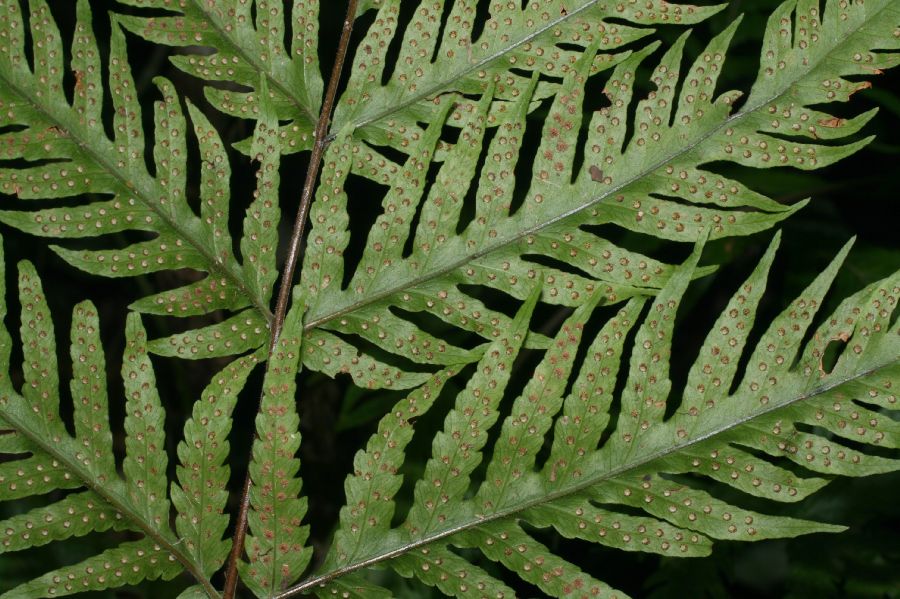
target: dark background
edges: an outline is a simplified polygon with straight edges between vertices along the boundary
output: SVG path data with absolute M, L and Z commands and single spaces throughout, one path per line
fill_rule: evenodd
M 897 508 L 900 474 L 840 480 L 798 505 L 784 506 L 782 513 L 848 525 L 851 530 L 840 535 L 811 535 L 795 539 L 747 544 L 718 542 L 710 559 L 678 559 L 616 551 L 536 533 L 543 542 L 596 577 L 636 597 L 672 598 L 691 597 L 900 597 L 900 512 Z M 713 167 L 786 204 L 811 196 L 811 204 L 784 223 L 782 247 L 759 315 L 761 322 L 773 317 L 820 271 L 851 236 L 859 237 L 822 312 L 834 307 L 838 299 L 900 267 L 897 201 L 900 186 L 896 172 L 900 162 L 900 73 L 896 69 L 874 79 L 874 88 L 855 94 L 849 104 L 826 108 L 839 116 L 855 115 L 875 106 L 881 110 L 861 134 L 880 136 L 861 152 L 833 166 L 809 174 L 788 168 L 760 171 L 717 165 Z M 354 456 L 398 393 L 360 391 L 344 380 L 304 373 L 300 385 L 303 444 L 301 451 L 304 490 L 310 494 L 312 541 L 318 550 L 326 547 L 343 500 L 343 478 Z M 181 272 L 124 280 L 99 279 L 69 268 L 47 248 L 48 243 L 0 225 L 6 256 L 8 289 L 15 289 L 15 263 L 22 258 L 33 261 L 44 280 L 59 340 L 60 374 L 64 394 L 69 371 L 67 340 L 72 306 L 91 298 L 99 307 L 108 368 L 112 426 L 120 460 L 123 440 L 120 365 L 127 305 L 152 291 L 179 286 L 193 275 Z M 773 235 L 770 231 L 745 238 L 722 240 L 708 245 L 703 262 L 726 264 L 717 273 L 693 284 L 683 308 L 672 370 L 676 390 L 683 381 L 706 332 L 735 289 L 755 265 Z M 760 40 L 767 15 L 779 3 L 772 0 L 732 1 L 724 12 L 694 29 L 685 60 L 692 60 L 703 43 L 742 13 L 745 18 L 734 40 L 719 88 L 748 90 L 757 70 Z M 167 418 L 170 461 L 192 403 L 223 361 L 187 362 L 154 357 Z M 56 566 L 75 563 L 127 537 L 104 534 L 0 557 L 0 592 Z M 145 109 L 145 133 L 152 140 L 151 102 L 158 97 L 151 79 L 160 73 L 174 81 L 181 92 L 203 107 L 202 82 L 173 69 L 166 59 L 170 49 L 152 46 L 129 34 L 129 56 Z M 232 488 L 239 488 L 244 472 L 260 378 L 256 372 L 242 397 L 235 418 Z M 243 211 L 255 183 L 252 164 L 232 151 L 233 234 L 237 240 Z M 306 154 L 283 158 L 281 198 L 285 221 L 292 222 L 307 161 Z M 614 241 L 672 263 L 682 260 L 691 248 L 614 230 Z M 344 3 L 323 2 L 321 61 L 323 73 L 331 69 Z M 408 454 L 406 491 L 429 455 L 430 439 L 442 417 L 423 418 Z M 88 595 L 92 597 L 174 597 L 187 579 Z M 199 319 L 180 320 L 144 317 L 151 339 L 208 323 Z M 357 222 L 372 223 L 384 189 L 354 189 L 367 202 L 350 202 Z M 251 133 L 253 124 L 206 111 L 226 141 L 238 141 Z M 74 2 L 50 0 L 50 6 L 67 41 L 74 26 Z M 431 593 L 385 571 L 380 581 L 402 597 L 426 597 Z M 100 44 L 107 44 L 109 27 L 105 6 L 132 11 L 107 0 L 92 1 Z M 480 560 L 479 564 L 503 578 L 523 596 L 540 596 L 540 592 Z M 28 502 L 0 503 L 1 519 L 52 498 Z M 520 388 L 538 356 L 523 356 L 520 378 L 510 386 Z M 17 337 L 17 302 L 8 292 L 10 333 Z M 365 239 L 365 228 L 351 224 L 354 244 Z M 684 30 L 663 28 L 660 35 L 669 42 Z M 12 377 L 19 376 L 20 355 L 12 356 Z M 602 87 L 603 75 L 588 84 L 597 94 Z M 24 205 L 11 198 L 0 198 L 4 207 Z M 539 132 L 542 113 L 531 116 Z M 74 242 L 68 247 L 90 247 L 90 242 Z M 70 399 L 63 397 L 63 413 L 70 409 Z M 116 243 L 133 241 L 126 233 Z M 453 398 L 444 393 L 443 408 Z M 188 185 L 199 184 L 195 172 Z M 196 164 L 196 146 L 189 157 Z

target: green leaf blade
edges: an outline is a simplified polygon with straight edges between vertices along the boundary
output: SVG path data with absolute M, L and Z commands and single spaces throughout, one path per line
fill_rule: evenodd
M 159 398 L 154 370 L 148 354 L 146 333 L 137 314 L 130 314 L 127 323 L 125 353 L 123 357 L 122 376 L 125 385 L 126 413 L 124 428 L 126 433 L 126 454 L 123 465 L 129 497 L 145 519 L 159 529 L 167 524 L 169 508 L 166 479 L 167 457 L 165 451 L 164 411 Z
M 294 401 L 301 349 L 300 324 L 304 309 L 302 297 L 295 293 L 294 304 L 285 322 L 284 332 L 269 358 L 263 384 L 264 392 L 256 422 L 257 437 L 252 448 L 253 459 L 249 467 L 251 483 L 250 494 L 249 532 L 245 545 L 249 561 L 241 562 L 241 577 L 258 597 L 272 597 L 299 578 L 309 562 L 312 552 L 305 544 L 309 529 L 299 524 L 307 512 L 307 499 L 300 496 L 301 481 L 297 476 L 301 463 L 295 455 L 300 446 L 299 419 Z

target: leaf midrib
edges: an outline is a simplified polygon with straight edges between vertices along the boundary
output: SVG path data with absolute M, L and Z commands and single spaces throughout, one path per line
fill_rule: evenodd
M 679 452 L 775 412 L 812 398 L 848 383 L 873 374 L 896 363 L 896 357 L 885 362 L 813 389 L 807 393 L 798 395 L 781 403 L 767 405 L 760 410 L 718 427 L 701 433 L 687 441 L 679 442 L 656 450 L 611 469 L 601 474 L 586 478 L 573 485 L 536 496 L 488 515 L 479 515 L 474 519 L 433 533 L 427 536 L 336 570 L 310 578 L 274 597 L 274 599 L 286 599 L 311 590 L 352 572 L 393 559 L 418 548 L 431 544 L 459 533 L 491 522 L 514 516 L 527 510 L 580 492 L 633 470 L 639 469 L 657 460 Z M 737 396 L 731 396 L 736 401 L 740 401 Z
M 38 96 L 16 84 L 16 78 L 9 78 L 9 73 L 0 68 L 0 82 L 15 93 L 50 122 L 60 127 L 79 149 L 118 181 L 124 193 L 134 195 L 175 233 L 182 238 L 204 258 L 207 264 L 209 274 L 220 274 L 232 282 L 250 301 L 267 322 L 271 322 L 273 317 L 266 302 L 252 293 L 240 273 L 237 260 L 221 263 L 187 227 L 182 226 L 159 209 L 155 203 L 149 199 L 154 196 L 148 188 L 156 184 L 155 180 L 147 172 L 123 173 L 104 157 L 117 155 L 112 143 L 102 132 L 99 144 L 108 146 L 103 149 L 96 148 L 91 136 L 85 134 L 80 123 L 70 121 L 63 117 L 57 115 L 48 102 L 46 106 L 37 101 Z M 33 73 L 25 68 L 28 78 L 33 78 Z M 76 158 L 69 157 L 69 162 L 77 164 Z M 159 192 L 165 195 L 164 190 L 160 189 Z

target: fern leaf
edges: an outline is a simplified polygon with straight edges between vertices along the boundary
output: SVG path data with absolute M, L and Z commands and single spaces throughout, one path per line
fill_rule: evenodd
M 264 392 L 256 422 L 257 438 L 254 442 L 249 470 L 251 481 L 250 497 L 249 532 L 245 545 L 249 561 L 242 563 L 242 578 L 258 597 L 272 597 L 298 579 L 311 559 L 312 549 L 305 547 L 307 527 L 299 525 L 306 512 L 307 499 L 299 497 L 302 482 L 296 477 L 300 464 L 295 455 L 300 446 L 299 421 L 294 399 L 297 375 L 301 356 L 301 337 L 296 333 L 299 329 L 303 312 L 302 300 L 295 295 L 293 305 L 285 321 L 285 331 L 294 331 L 282 335 L 268 362 L 263 384 Z
M 263 344 L 268 336 L 264 331 L 271 317 L 269 302 L 276 273 L 274 265 L 275 231 L 278 222 L 277 199 L 277 121 L 265 104 L 259 125 L 260 184 L 255 201 L 250 205 L 241 244 L 244 265 L 235 257 L 228 226 L 230 194 L 227 185 L 229 166 L 223 143 L 209 121 L 188 102 L 193 127 L 189 128 L 172 84 L 161 78 L 154 80 L 163 99 L 154 106 L 153 155 L 149 161 L 144 155 L 145 140 L 137 94 L 125 50 L 125 35 L 118 21 L 113 18 L 109 61 L 113 138 L 107 138 L 99 116 L 105 104 L 99 64 L 100 56 L 92 30 L 92 14 L 88 1 L 78 2 L 76 31 L 72 45 L 72 67 L 76 76 L 73 102 L 69 103 L 62 85 L 62 38 L 43 0 L 32 1 L 30 19 L 36 26 L 32 47 L 36 59 L 33 71 L 26 60 L 23 39 L 24 22 L 17 1 L 0 4 L 9 37 L 4 38 L 0 64 L 3 143 L 2 158 L 23 161 L 15 166 L 0 167 L 0 190 L 23 200 L 79 198 L 56 207 L 22 211 L 0 210 L 1 221 L 35 235 L 65 239 L 104 238 L 119 232 L 140 232 L 141 238 L 121 248 L 107 241 L 106 249 L 71 249 L 59 246 L 52 247 L 67 262 L 90 273 L 114 277 L 132 277 L 164 270 L 193 269 L 207 274 L 205 278 L 182 288 L 139 299 L 133 307 L 144 312 L 185 316 L 245 308 L 242 322 L 252 320 L 252 339 L 225 326 L 195 334 L 207 338 L 200 353 L 190 344 L 180 343 L 174 351 L 186 357 L 234 354 Z M 201 215 L 194 214 L 187 201 L 187 138 L 191 129 L 199 141 L 204 166 L 201 189 Z M 232 339 L 236 349 L 228 348 L 218 337 Z M 209 351 L 214 336 L 217 348 Z M 152 175 L 147 161 L 155 165 Z M 154 349 L 168 346 L 156 342 Z
M 301 281 L 310 300 L 305 329 L 330 329 L 363 349 L 371 342 L 403 359 L 445 366 L 460 360 L 458 349 L 442 355 L 425 352 L 412 340 L 429 339 L 420 319 L 436 317 L 454 329 L 472 330 L 491 342 L 508 323 L 508 317 L 482 305 L 482 289 L 488 288 L 523 301 L 538 287 L 543 302 L 575 307 L 599 293 L 607 304 L 657 292 L 671 277 L 675 267 L 607 241 L 594 226 L 609 224 L 649 236 L 683 242 L 746 235 L 773 227 L 806 204 L 783 205 L 707 168 L 708 163 L 725 161 L 744 167 L 820 168 L 853 153 L 868 141 L 851 138 L 874 113 L 843 120 L 825 113 L 822 108 L 850 97 L 830 89 L 866 86 L 839 78 L 871 75 L 896 63 L 896 45 L 892 32 L 893 4 L 884 1 L 817 12 L 813 4 L 786 2 L 768 23 L 762 68 L 751 94 L 736 112 L 732 108 L 741 93 L 715 89 L 739 19 L 710 41 L 689 67 L 682 67 L 687 32 L 668 48 L 651 70 L 652 91 L 640 98 L 634 91 L 638 70 L 659 46 L 652 42 L 630 54 L 609 54 L 610 39 L 592 34 L 610 19 L 699 19 L 717 8 L 694 11 L 673 5 L 639 9 L 632 5 L 595 2 L 510 5 L 495 2 L 479 39 L 468 39 L 465 3 L 419 5 L 405 33 L 392 30 L 397 3 L 379 4 L 378 23 L 360 44 L 347 90 L 334 115 L 336 136 L 325 159 Z M 351 176 L 363 176 L 389 187 L 358 264 L 342 258 L 349 242 L 346 185 Z M 387 59 L 385 37 L 404 36 L 399 59 L 388 83 L 372 92 Z M 520 166 L 525 130 L 540 126 L 541 135 L 533 165 Z M 595 113 L 583 116 L 583 105 L 601 79 L 606 103 Z M 813 39 L 802 25 L 782 25 L 791 14 L 822 29 Z M 395 323 L 399 317 L 419 329 L 415 336 L 399 326 L 376 326 L 379 318 Z M 427 190 L 415 175 L 433 169 L 435 183 Z M 449 18 L 441 36 L 433 19 L 445 11 Z M 637 30 L 615 21 L 623 40 Z M 461 132 L 454 143 L 445 140 L 448 126 Z M 464 209 L 466 194 L 474 198 L 470 217 Z M 526 176 L 521 207 L 514 196 Z M 535 107 L 549 104 L 545 117 L 535 117 Z M 546 340 L 532 339 L 527 347 L 545 347 Z M 308 356 L 308 367 L 315 369 L 322 359 Z M 447 62 L 462 61 L 457 68 L 439 68 Z
M 717 539 L 750 541 L 843 530 L 839 524 L 788 517 L 777 506 L 811 497 L 833 478 L 897 471 L 900 442 L 895 395 L 900 339 L 895 313 L 900 284 L 897 273 L 846 298 L 829 317 L 817 314 L 849 247 L 761 334 L 752 332 L 778 238 L 711 328 L 682 390 L 671 381 L 672 335 L 690 282 L 716 268 L 699 264 L 706 241 L 768 231 L 806 205 L 781 203 L 720 172 L 778 167 L 815 170 L 848 156 L 871 140 L 858 135 L 875 111 L 847 117 L 839 106 L 900 58 L 897 0 L 787 0 L 772 15 L 765 30 L 759 72 L 747 98 L 719 84 L 740 18 L 705 45 L 691 43 L 689 31 L 665 46 L 648 26 L 696 24 L 724 7 L 592 0 L 509 2 L 364 0 L 356 19 L 359 40 L 332 119 L 306 240 L 301 280 L 265 373 L 249 468 L 249 536 L 237 571 L 256 596 L 392 596 L 394 575 L 456 597 L 513 596 L 517 579 L 546 595 L 624 596 L 576 556 L 560 557 L 547 537 L 670 556 L 706 556 Z M 136 299 L 127 320 L 123 361 L 125 452 L 114 455 L 98 319 L 90 301 L 75 306 L 71 337 L 73 414 L 62 410 L 53 322 L 35 268 L 24 261 L 19 275 L 23 383 L 9 380 L 14 341 L 0 325 L 0 501 L 29 500 L 29 510 L 0 523 L 0 552 L 17 551 L 109 530 L 126 532 L 114 547 L 42 575 L 3 596 L 49 596 L 101 590 L 187 573 L 195 580 L 181 597 L 219 596 L 211 580 L 228 553 L 228 436 L 237 396 L 269 343 L 278 238 L 281 155 L 310 148 L 323 90 L 318 61 L 319 2 L 243 2 L 126 0 L 128 15 L 112 13 L 109 50 L 98 50 L 89 0 L 78 0 L 74 37 L 64 41 L 45 0 L 0 0 L 0 192 L 17 198 L 0 221 L 31 234 L 65 240 L 51 249 L 76 268 L 105 277 L 130 277 L 184 269 L 200 273 L 201 280 Z M 300 470 L 296 376 L 303 370 L 350 377 L 358 387 L 407 390 L 355 458 L 332 545 L 313 561 Z M 164 78 L 153 79 L 160 97 L 147 130 L 126 51 L 126 32 L 177 49 L 173 65 L 209 83 L 205 96 L 221 113 L 254 121 L 253 136 L 235 145 L 255 163 L 256 191 L 247 202 L 239 239 L 233 239 L 229 156 L 209 117 Z M 195 359 L 244 355 L 213 376 L 186 423 L 170 481 L 163 407 L 149 353 Z M 362 244 L 351 244 L 349 190 L 361 177 L 385 189 Z M 444 409 L 449 401 L 423 471 L 405 469 L 419 416 Z M 213 317 L 217 320 L 165 338 L 148 340 L 140 314 Z M 684 264 L 645 254 L 656 240 L 694 245 Z M 512 368 L 532 358 L 539 364 L 523 389 L 510 387 Z M 192 209 L 187 172 L 200 169 L 199 210 Z M 564 324 L 541 322 L 539 304 L 555 306 Z M 65 69 L 74 71 L 74 88 L 64 89 Z M 608 230 L 632 233 L 613 243 Z
M 146 350 L 146 334 L 137 314 L 129 314 L 126 335 L 128 340 L 123 360 L 122 376 L 125 386 L 126 410 L 125 426 L 126 438 L 126 453 L 123 465 L 124 476 L 133 483 L 129 487 L 130 498 L 140 511 L 140 515 L 147 521 L 152 522 L 158 527 L 168 518 L 169 506 L 166 492 L 165 475 L 168 460 L 165 451 L 164 411 L 161 405 L 152 365 Z
M 4 372 L 0 397 L 0 420 L 2 451 L 10 455 L 0 467 L 0 499 L 5 501 L 46 496 L 44 503 L 0 522 L 0 554 L 52 543 L 65 543 L 91 533 L 113 530 L 126 531 L 144 538 L 127 541 L 76 564 L 54 570 L 8 592 L 4 597 L 43 597 L 106 589 L 157 578 L 170 579 L 187 569 L 197 580 L 204 596 L 218 596 L 208 578 L 222 566 L 230 544 L 222 538 L 229 521 L 223 513 L 227 500 L 227 435 L 236 398 L 259 357 L 248 356 L 229 365 L 213 379 L 195 406 L 195 416 L 186 424 L 184 441 L 179 444 L 178 482 L 171 485 L 171 498 L 176 509 L 175 530 L 171 530 L 163 411 L 148 353 L 146 334 L 136 313 L 128 318 L 122 373 L 125 396 L 125 454 L 121 469 L 124 479 L 117 472 L 108 413 L 105 364 L 96 309 L 89 301 L 77 305 L 73 313 L 71 342 L 74 437 L 70 435 L 59 413 L 60 396 L 53 324 L 39 277 L 31 264 L 20 264 L 19 295 L 22 307 L 23 371 L 26 379 L 18 393 Z M 10 340 L 5 327 L 0 327 L 5 352 Z
M 751 540 L 844 530 L 842 526 L 781 516 L 773 508 L 774 502 L 793 502 L 817 492 L 834 475 L 855 476 L 897 470 L 898 460 L 872 452 L 875 447 L 897 447 L 900 431 L 895 420 L 874 406 L 897 410 L 890 390 L 900 352 L 895 314 L 900 273 L 851 295 L 810 335 L 809 326 L 850 246 L 768 327 L 754 348 L 746 347 L 778 242 L 777 235 L 768 252 L 717 320 L 689 374 L 689 389 L 680 400 L 668 380 L 672 332 L 679 306 L 696 267 L 703 244 L 675 272 L 641 317 L 641 300 L 629 301 L 588 344 L 580 335 L 596 304 L 587 302 L 566 320 L 527 385 L 508 408 L 476 494 L 470 495 L 471 478 L 491 426 L 498 420 L 497 396 L 504 389 L 503 366 L 517 351 L 509 339 L 523 335 L 535 297 L 520 311 L 517 327 L 489 346 L 433 444 L 433 455 L 415 489 L 406 523 L 394 529 L 389 525 L 399 481 L 393 473 L 401 464 L 413 406 L 434 390 L 425 386 L 400 402 L 383 420 L 346 484 L 348 504 L 323 568 L 287 592 L 288 596 L 365 567 L 384 566 L 455 596 L 468 596 L 468 576 L 494 578 L 483 570 L 458 568 L 459 557 L 450 547 L 473 551 L 556 597 L 577 591 L 613 597 L 622 595 L 541 545 L 531 530 L 551 528 L 566 537 L 623 549 L 675 556 L 707 555 L 714 539 Z M 713 490 L 727 486 L 762 501 L 751 510 Z M 829 372 L 822 366 L 826 347 L 835 341 L 848 345 Z M 612 391 L 619 371 L 627 376 L 618 413 L 612 412 Z M 571 372 L 572 357 L 586 343 L 590 357 L 579 373 Z M 640 322 L 627 367 L 623 342 L 629 329 Z M 379 450 L 392 440 L 391 429 L 401 436 L 389 452 Z M 543 464 L 536 462 L 543 445 L 551 449 Z M 600 440 L 612 417 L 612 436 Z M 371 483 L 386 494 L 366 493 Z M 666 419 L 666 407 L 675 403 L 674 415 Z M 746 368 L 734 367 L 746 353 Z M 783 459 L 803 467 L 799 472 Z
M 401 148 L 420 131 L 412 114 L 433 115 L 436 111 L 429 101 L 436 96 L 450 92 L 481 93 L 490 82 L 497 82 L 498 97 L 505 99 L 520 98 L 531 84 L 528 75 L 539 74 L 555 77 L 569 73 L 580 50 L 593 45 L 607 53 L 648 35 L 651 31 L 642 26 L 664 23 L 683 25 L 699 22 L 722 9 L 724 5 L 703 7 L 654 1 L 640 7 L 623 3 L 612 5 L 594 0 L 571 2 L 550 1 L 524 4 L 492 3 L 488 20 L 477 24 L 482 26 L 481 34 L 475 39 L 475 2 L 420 3 L 404 31 L 397 29 L 400 0 L 379 3 L 375 21 L 383 25 L 372 29 L 361 44 L 347 89 L 335 115 L 336 129 L 351 123 L 354 129 L 370 126 L 375 143 L 390 140 L 390 145 Z M 400 55 L 393 65 L 385 59 L 388 44 L 383 41 L 401 35 Z M 614 59 L 609 55 L 596 58 L 597 69 Z M 387 79 L 387 84 L 380 87 L 372 86 L 380 79 Z M 440 31 L 442 16 L 446 16 L 446 26 Z M 560 39 L 573 46 L 560 48 Z M 527 74 L 509 73 L 511 67 Z
M 287 125 L 271 130 L 281 141 L 285 153 L 310 149 L 323 87 L 317 55 L 319 11 L 319 3 L 311 0 L 294 1 L 289 14 L 282 3 L 263 0 L 255 3 L 255 20 L 247 3 L 238 6 L 210 4 L 194 0 L 175 6 L 163 0 L 126 0 L 125 4 L 166 11 L 163 15 L 118 17 L 126 28 L 149 41 L 183 49 L 185 53 L 170 57 L 174 65 L 203 80 L 235 82 L 253 91 L 247 92 L 206 88 L 207 99 L 219 110 L 240 118 L 262 118 L 260 107 L 262 102 L 271 101 L 277 121 L 291 121 Z M 290 47 L 284 44 L 286 24 L 293 32 Z M 239 146 L 254 153 L 247 143 Z
M 171 500 L 177 510 L 176 529 L 203 574 L 209 578 L 224 562 L 230 545 L 223 537 L 229 522 L 227 514 L 223 513 L 228 497 L 226 485 L 230 471 L 226 463 L 229 452 L 227 437 L 232 423 L 231 415 L 235 406 L 238 392 L 244 387 L 247 377 L 260 359 L 256 354 L 234 361 L 214 377 L 194 406 L 192 417 L 185 425 L 183 441 L 179 442 L 178 453 L 181 464 L 177 469 L 178 484 L 171 484 Z
M 364 451 L 359 451 L 354 460 L 354 470 L 359 474 L 345 484 L 346 504 L 341 511 L 341 527 L 336 533 L 334 541 L 335 550 L 332 554 L 345 562 L 366 554 L 379 542 L 381 537 L 389 532 L 395 507 L 393 499 L 400 487 L 403 478 L 397 472 L 404 460 L 404 452 L 413 435 L 411 419 L 421 417 L 430 409 L 448 379 L 455 373 L 451 370 L 446 370 L 437 374 L 391 409 L 390 417 L 380 422 L 377 434 L 373 435 Z

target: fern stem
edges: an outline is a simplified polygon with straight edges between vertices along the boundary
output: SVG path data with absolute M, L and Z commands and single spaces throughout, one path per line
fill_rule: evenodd
M 320 113 L 315 128 L 314 142 L 288 249 L 286 260 L 281 275 L 281 280 L 272 325 L 269 349 L 270 356 L 277 345 L 287 312 L 294 275 L 300 254 L 300 248 L 316 182 L 320 171 L 323 153 L 328 143 L 327 135 L 336 98 L 337 90 L 346 56 L 357 10 L 358 0 L 349 0 L 337 51 Z M 226 566 L 226 577 L 222 599 L 234 599 L 238 578 L 238 565 L 242 552 L 247 530 L 250 501 L 251 478 L 248 470 L 243 485 L 232 547 Z

